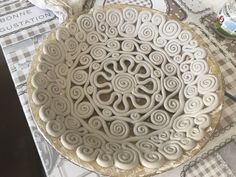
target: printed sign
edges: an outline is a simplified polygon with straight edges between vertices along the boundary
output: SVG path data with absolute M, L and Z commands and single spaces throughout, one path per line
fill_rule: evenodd
M 52 20 L 55 16 L 51 11 L 39 9 L 38 7 L 32 6 L 34 7 L 29 7 L 25 9 L 20 10 L 3 16 L 0 16 L 0 37 L 2 37 L 6 35 L 11 34 L 20 30 L 26 29 L 37 25 L 42 23 L 46 21 Z

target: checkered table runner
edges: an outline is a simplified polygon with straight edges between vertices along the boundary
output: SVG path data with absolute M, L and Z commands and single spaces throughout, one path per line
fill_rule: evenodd
M 22 9 L 32 6 L 32 4 L 30 2 L 26 1 L 21 2 L 19 1 L 2 1 L 2 3 L 0 3 L 0 17 L 4 15 L 9 14 L 15 11 L 19 11 L 17 10 Z
M 1 39 L 0 37 L 0 44 L 3 46 L 1 47 L 6 47 L 10 45 L 15 44 L 18 42 L 28 39 L 40 34 L 50 31 L 56 27 L 58 23 L 58 20 L 56 19 L 55 19 L 48 21 L 48 22 L 38 26 L 35 26 L 31 28 L 26 30 L 20 31 L 18 33 L 7 36 Z
M 12 78 L 14 82 L 16 89 L 18 95 L 23 109 L 29 124 L 32 125 L 32 117 L 28 103 L 27 93 L 26 88 L 27 90 L 27 76 L 29 69 L 30 64 L 32 60 L 31 59 L 32 56 L 35 51 L 35 47 L 33 46 L 21 50 L 17 50 L 16 52 L 6 55 L 6 60 L 11 73 Z
M 189 170 L 186 174 L 187 177 L 235 177 L 233 173 L 229 168 L 222 158 L 218 153 L 215 153 L 205 159 L 200 160 L 196 165 L 189 169 Z
M 133 0 L 108 0 L 105 2 L 104 0 L 104 3 L 109 4 L 125 4 L 136 5 L 146 7 L 152 8 L 153 4 L 152 6 L 152 1 L 148 0 L 143 0 L 139 1 Z
M 18 2 L 18 0 L 12 0 L 4 1 L 6 0 L 1 0 L 0 3 L 0 8 L 1 8 L 8 5 L 14 4 Z
M 12 33 L 7 34 L 2 36 L 0 34 L 0 45 L 4 48 L 9 46 L 20 42 L 34 37 L 35 36 L 48 32 L 55 28 L 59 23 L 59 22 L 55 15 L 54 16 L 54 17 L 46 21 L 41 22 L 28 27 L 26 27 L 23 29 L 18 30 Z M 23 1 L 7 0 L 9 1 L 4 1 L 0 2 L 0 23 L 2 18 L 7 15 L 12 14 L 17 11 L 25 9 L 29 9 L 30 7 L 34 7 L 30 2 L 25 0 Z

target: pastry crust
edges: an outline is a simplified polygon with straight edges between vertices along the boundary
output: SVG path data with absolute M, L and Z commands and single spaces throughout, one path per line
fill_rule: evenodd
M 34 119 L 42 133 L 52 146 L 64 156 L 73 162 L 88 169 L 105 175 L 116 176 L 145 176 L 166 171 L 179 165 L 189 159 L 203 147 L 214 130 L 219 120 L 223 104 L 223 84 L 220 71 L 212 56 L 200 38 L 185 25 L 167 17 L 157 11 L 134 6 L 116 5 L 92 10 L 87 14 L 83 14 L 77 20 L 72 19 L 53 31 L 48 38 L 39 48 L 34 56 L 29 75 L 28 82 L 29 100 Z

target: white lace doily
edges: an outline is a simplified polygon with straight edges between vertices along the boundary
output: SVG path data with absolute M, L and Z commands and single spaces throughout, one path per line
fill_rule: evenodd
M 129 6 L 122 6 L 122 8 L 97 9 L 88 14 L 83 14 L 77 19 L 66 23 L 58 28 L 51 36 L 51 40 L 46 40 L 39 50 L 35 58 L 37 64 L 32 66 L 30 84 L 32 83 L 31 108 L 37 110 L 34 117 L 39 117 L 40 127 L 51 143 L 59 143 L 60 149 L 65 149 L 74 153 L 79 161 L 86 162 L 89 169 L 95 166 L 103 169 L 102 173 L 108 169 L 132 170 L 136 168 L 153 169 L 152 171 L 159 169 L 170 162 L 176 162 L 184 156 L 189 156 L 188 153 L 200 148 L 199 142 L 208 136 L 215 127 L 219 117 L 213 117 L 211 113 L 221 106 L 221 99 L 219 93 L 221 82 L 210 69 L 207 53 L 198 43 L 190 31 L 183 29 L 179 22 L 167 18 L 158 12 Z

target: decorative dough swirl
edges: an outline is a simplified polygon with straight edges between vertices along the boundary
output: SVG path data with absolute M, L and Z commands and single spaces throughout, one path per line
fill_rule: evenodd
M 144 23 L 140 26 L 140 28 L 138 34 L 139 39 L 143 41 L 151 41 L 157 33 L 157 29 L 152 23 L 148 22 Z
M 197 96 L 198 94 L 197 86 L 193 85 L 187 85 L 184 89 L 184 94 L 186 98 L 191 98 Z
M 55 70 L 58 77 L 62 76 L 66 76 L 68 72 L 68 66 L 65 64 L 59 63 L 61 64 L 56 65 Z
M 181 51 L 181 47 L 176 40 L 170 40 L 165 46 L 165 48 L 164 48 L 168 55 L 174 57 L 172 56 L 178 55 Z
M 65 45 L 68 51 L 72 52 L 76 51 L 77 48 L 78 50 L 78 41 L 77 43 L 76 39 L 72 38 L 68 38 L 67 40 L 66 38 Z
M 151 53 L 150 52 L 149 58 L 151 62 L 155 65 L 159 65 L 165 62 L 166 61 L 166 57 L 164 53 L 163 52 L 155 51 Z
M 162 166 L 165 161 L 165 160 L 162 154 L 158 152 L 146 152 L 143 154 L 144 155 L 140 157 L 140 161 L 142 165 L 148 168 L 157 168 Z
M 79 120 L 74 117 L 70 116 L 66 117 L 64 121 L 65 127 L 69 130 L 74 130 L 78 129 L 81 125 L 79 121 Z
M 185 84 L 190 84 L 195 80 L 195 76 L 194 76 L 193 72 L 187 71 L 182 74 L 182 78 Z
M 194 121 L 192 117 L 186 116 L 181 116 L 179 117 L 174 120 L 173 127 L 177 132 L 185 132 L 190 129 L 194 126 Z
M 81 159 L 87 162 L 94 161 L 96 158 L 98 154 L 98 150 L 97 152 L 94 148 L 88 146 L 82 145 L 78 147 L 76 151 L 77 156 Z
M 46 122 L 49 122 L 47 121 L 51 120 L 55 119 L 56 115 L 55 111 L 54 111 L 47 105 L 42 105 L 44 106 L 40 107 L 39 111 L 39 115 L 41 119 L 42 120 Z
M 97 130 L 101 128 L 102 126 L 102 122 L 98 116 L 93 116 L 95 117 L 90 118 L 88 124 L 92 129 Z
M 137 165 L 138 161 L 138 158 L 136 152 L 131 149 L 125 148 L 127 149 L 124 149 L 120 151 L 116 151 L 113 156 L 115 164 L 116 167 L 118 168 L 127 170 L 132 168 Z
M 147 126 L 145 125 L 139 124 L 137 124 L 135 125 L 133 130 L 135 135 L 140 136 L 142 136 L 148 134 L 149 130 Z
M 159 30 L 160 35 L 164 38 L 169 39 L 167 40 L 173 39 L 177 37 L 178 37 L 179 34 L 181 30 L 181 26 L 180 25 L 177 21 L 173 20 L 170 20 L 166 22 Z
M 111 9 L 110 11 L 109 9 L 106 13 L 106 20 L 107 24 L 113 27 L 115 27 L 119 25 L 121 22 L 122 24 L 123 19 L 122 15 L 120 11 L 115 9 Z
M 93 134 L 85 134 L 87 135 L 83 136 L 84 145 L 89 146 L 87 147 L 97 148 L 101 147 L 104 143 L 104 141 L 99 135 Z
M 48 86 L 48 90 L 49 94 L 55 97 L 61 94 L 62 90 L 58 85 L 54 83 L 50 83 Z
M 170 117 L 168 113 L 166 111 L 162 110 L 158 110 L 154 111 L 151 115 L 151 119 L 150 117 L 152 123 L 158 126 L 159 130 L 160 129 L 168 125 L 170 121 Z
M 204 132 L 201 128 L 197 128 L 195 127 L 191 129 L 187 132 L 187 136 L 196 141 L 197 141 L 201 140 L 204 136 Z
M 189 42 L 192 38 L 192 34 L 188 31 L 185 30 L 181 31 L 181 32 L 178 37 L 178 38 L 181 43 L 185 43 L 185 44 Z
M 158 47 L 161 47 L 159 48 L 165 47 L 165 46 L 167 42 L 167 40 L 163 37 L 158 37 L 156 36 L 153 40 L 154 44 Z
M 51 121 L 48 121 L 46 125 L 46 129 L 49 134 L 54 137 L 58 137 L 62 135 L 65 131 L 65 127 L 63 123 L 59 121 L 53 120 L 49 120 Z
M 139 140 L 136 144 L 137 147 L 141 149 L 141 150 L 145 152 L 156 151 L 157 148 L 154 143 L 150 140 L 146 140 L 142 139 L 143 140 Z
M 59 41 L 64 41 L 70 37 L 70 34 L 68 29 L 64 27 L 62 27 L 58 28 L 58 30 L 56 32 L 56 39 Z
M 93 106 L 90 104 L 92 103 L 86 102 L 85 101 L 80 103 L 80 102 L 77 101 L 74 106 L 74 109 L 76 116 L 80 117 L 78 118 L 86 119 L 88 118 L 93 114 L 94 110 Z
M 198 126 L 203 129 L 207 128 L 210 124 L 210 117 L 209 116 L 205 114 L 200 114 L 202 115 L 198 115 L 194 120 L 194 122 L 196 125 L 200 125 Z
M 141 19 L 142 22 L 150 22 L 152 17 L 152 13 L 149 11 L 141 11 L 138 18 Z
M 199 93 L 204 94 L 211 92 L 213 92 L 217 90 L 219 86 L 218 83 L 217 78 L 213 75 L 207 74 L 202 76 L 201 76 L 198 81 L 198 89 Z
M 87 77 L 88 77 L 86 72 L 78 68 L 74 70 L 73 70 L 71 74 L 72 77 L 71 78 L 72 82 L 77 85 L 82 85 L 87 81 Z
M 159 147 L 159 149 L 160 153 L 166 157 L 167 159 L 171 160 L 175 160 L 177 159 L 182 155 L 183 151 L 181 147 L 176 143 L 169 141 L 165 143 L 163 143 L 163 145 Z
M 179 88 L 180 86 L 180 82 L 177 77 L 173 76 L 169 76 L 164 79 L 164 83 L 163 83 L 166 90 L 170 92 L 172 92 Z
M 71 35 L 75 35 L 78 31 L 78 27 L 76 23 L 74 22 L 69 22 L 66 26 L 68 30 Z
M 62 46 L 61 43 L 53 41 L 49 42 L 48 42 L 44 45 L 43 50 L 44 55 L 45 53 L 44 57 L 46 61 L 52 64 L 56 64 L 60 63 L 64 60 L 65 56 L 65 51 Z
M 104 153 L 100 153 L 97 157 L 96 161 L 100 166 L 105 167 L 109 167 L 113 166 L 114 163 L 113 158 L 111 154 Z
M 195 114 L 199 112 L 197 111 L 200 111 L 204 106 L 202 98 L 195 96 L 197 97 L 193 97 L 187 100 L 185 104 L 184 111 L 187 114 Z
M 51 98 L 49 92 L 42 89 L 37 89 L 39 90 L 35 90 L 32 95 L 32 98 L 35 104 L 40 105 L 44 105 L 48 103 L 49 101 L 50 103 Z
M 100 60 L 105 58 L 106 54 L 107 54 L 105 49 L 101 47 L 97 46 L 95 46 L 95 47 L 91 49 L 91 53 L 90 53 L 93 58 L 97 60 Z
M 92 57 L 89 55 L 84 55 L 82 56 L 81 56 L 79 60 L 80 64 L 84 66 L 89 66 L 87 65 L 91 64 L 92 60 Z
M 80 145 L 83 144 L 83 141 L 81 136 L 75 131 L 66 131 L 61 137 L 61 142 L 65 148 L 70 149 L 68 150 L 72 150 L 74 149 Z
M 86 32 L 94 31 L 95 27 L 95 23 L 94 19 L 91 15 L 83 14 L 82 16 L 81 14 L 77 20 L 77 23 L 81 29 L 85 31 Z
M 130 23 L 135 23 L 137 21 L 138 17 L 138 11 L 134 8 L 127 7 L 127 9 L 126 7 L 123 11 L 123 16 L 124 20 Z
M 45 74 L 41 72 L 39 72 L 34 75 L 33 76 L 32 81 L 32 85 L 36 88 L 46 88 L 48 85 L 48 80 Z
M 110 125 L 110 132 L 113 136 L 114 138 L 118 139 L 122 139 L 126 138 L 129 134 L 129 127 L 127 123 L 123 121 L 119 120 L 117 120 L 113 121 Z
M 166 20 L 164 16 L 159 13 L 154 13 L 156 14 L 153 14 L 151 21 L 154 25 L 158 25 L 163 24 Z
M 61 96 L 58 96 L 54 98 L 53 97 L 51 106 L 52 108 L 57 114 L 65 116 L 65 115 L 69 114 L 70 110 L 70 106 L 69 101 L 65 98 Z
M 71 88 L 70 93 L 71 98 L 77 100 L 77 102 L 79 102 L 83 100 L 84 96 L 84 92 L 82 87 L 80 86 L 75 86 Z
M 204 60 L 195 60 L 197 61 L 193 61 L 190 66 L 190 70 L 194 75 L 198 75 L 205 74 L 208 72 L 208 66 L 206 61 Z

